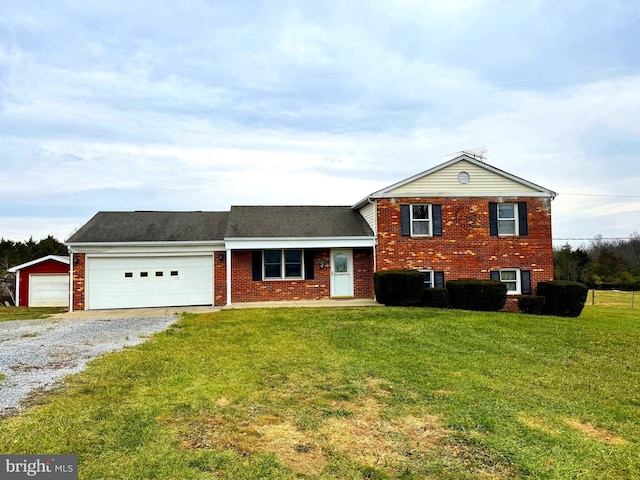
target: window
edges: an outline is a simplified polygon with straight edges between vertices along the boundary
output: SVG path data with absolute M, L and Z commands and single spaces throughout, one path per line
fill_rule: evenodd
M 518 235 L 517 210 L 517 204 L 498 204 L 497 210 L 498 218 L 498 235 Z
M 263 278 L 268 279 L 302 279 L 304 267 L 302 250 L 265 250 L 263 253 Z
M 125 272 L 124 277 L 127 278 L 133 278 L 133 272 Z
M 423 205 L 411 205 L 411 236 L 431 236 L 431 205 L 425 204 Z
M 164 273 L 162 272 L 164 271 L 156 271 L 155 274 L 156 277 L 162 277 Z
M 507 294 L 519 294 L 521 289 L 520 286 L 520 271 L 517 269 L 503 269 L 499 271 L 499 273 L 501 282 L 507 284 Z
M 433 288 L 434 286 L 434 279 L 433 270 L 420 270 L 424 277 L 424 288 Z
M 178 275 L 178 271 L 171 271 L 170 274 L 173 277 L 177 277 Z
M 148 277 L 148 272 L 140 272 L 140 277 L 144 278 Z
M 442 219 L 442 205 L 436 204 L 402 204 L 400 207 L 400 232 L 402 236 L 415 236 L 419 237 L 434 236 L 443 236 Z
M 489 212 L 490 236 L 524 236 L 528 235 L 528 227 L 527 202 L 509 203 L 497 203 L 489 202 Z
M 523 270 L 515 268 L 503 268 L 503 269 L 492 271 L 490 273 L 491 279 L 505 283 L 507 287 L 507 295 L 529 295 L 532 293 L 531 270 Z
M 429 269 L 421 269 L 419 270 L 423 275 L 424 279 L 423 284 L 424 288 L 444 288 L 444 271 L 436 271 Z

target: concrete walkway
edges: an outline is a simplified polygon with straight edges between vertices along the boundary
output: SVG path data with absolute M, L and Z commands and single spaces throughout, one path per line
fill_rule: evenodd
M 152 308 L 135 308 L 104 310 L 96 310 L 65 312 L 56 315 L 50 318 L 89 318 L 100 317 L 117 318 L 140 317 L 162 317 L 172 315 L 178 317 L 183 313 L 203 313 L 216 312 L 221 310 L 255 308 L 278 308 L 301 307 L 344 307 L 383 306 L 372 299 L 330 299 L 328 300 L 274 301 L 266 302 L 249 302 L 237 303 L 223 307 L 217 306 L 160 307 Z
M 224 309 L 263 308 L 309 307 L 351 307 L 374 306 L 383 306 L 372 299 L 329 299 L 327 300 L 310 300 L 288 301 L 251 302 L 247 302 L 237 303 L 222 307 Z

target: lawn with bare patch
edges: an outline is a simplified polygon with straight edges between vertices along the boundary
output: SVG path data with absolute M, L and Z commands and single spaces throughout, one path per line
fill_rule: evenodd
M 376 308 L 231 310 L 202 315 L 188 315 L 171 328 L 142 345 L 95 360 L 85 372 L 67 378 L 64 387 L 38 399 L 24 414 L 0 421 L 0 450 L 4 453 L 67 453 L 80 455 L 79 478 L 176 479 L 252 479 L 256 478 L 387 479 L 636 478 L 640 476 L 640 369 L 640 326 L 634 312 L 617 308 L 587 307 L 579 319 L 431 309 Z

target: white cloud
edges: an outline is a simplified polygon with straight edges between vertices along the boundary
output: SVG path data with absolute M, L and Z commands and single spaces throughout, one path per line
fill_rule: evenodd
M 640 75 L 636 49 L 638 13 L 625 2 L 554 2 L 543 0 L 520 5 L 496 0 L 369 2 L 361 4 L 340 2 L 214 3 L 194 0 L 168 5 L 150 5 L 145 2 L 25 2 L 7 4 L 0 25 L 0 177 L 19 217 L 38 219 L 44 237 L 51 225 L 34 212 L 44 208 L 51 217 L 83 219 L 102 209 L 226 209 L 231 203 L 352 203 L 371 192 L 447 160 L 446 153 L 487 145 L 491 164 L 561 193 L 554 203 L 554 234 L 621 234 L 640 229 L 632 216 L 635 203 L 600 197 L 596 199 L 562 196 L 562 192 L 591 193 L 634 193 L 640 170 L 637 153 L 640 118 Z M 0 220 L 0 235 L 16 229 L 16 218 Z

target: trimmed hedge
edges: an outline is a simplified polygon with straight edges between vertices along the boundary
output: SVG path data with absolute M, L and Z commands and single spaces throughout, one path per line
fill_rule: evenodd
M 421 296 L 420 305 L 425 307 L 444 308 L 449 308 L 449 298 L 448 291 L 444 288 L 424 288 Z
M 578 317 L 582 311 L 588 294 L 588 287 L 582 283 L 558 280 L 547 282 L 539 282 L 537 286 L 537 294 L 546 298 L 543 310 L 543 314 L 570 317 Z
M 546 300 L 544 296 L 524 295 L 518 298 L 518 305 L 521 312 L 529 314 L 541 315 L 543 313 L 544 305 Z
M 414 306 L 419 305 L 424 285 L 424 275 L 420 272 L 416 270 L 388 270 L 374 273 L 374 288 L 377 301 L 387 306 Z
M 447 288 L 449 295 L 450 306 L 454 308 L 470 310 L 489 311 L 500 311 L 504 306 L 506 302 L 507 288 L 506 284 L 493 280 L 465 279 L 447 281 Z

